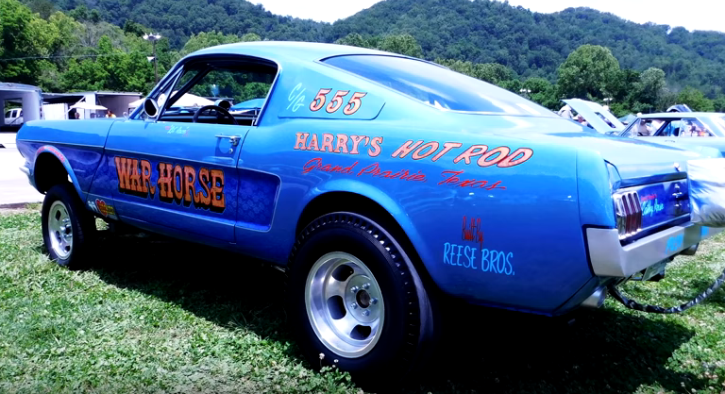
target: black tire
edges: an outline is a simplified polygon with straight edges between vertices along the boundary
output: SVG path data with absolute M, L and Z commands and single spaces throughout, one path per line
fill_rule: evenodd
M 307 226 L 299 236 L 291 255 L 287 270 L 286 305 L 290 326 L 305 357 L 313 367 L 332 366 L 350 373 L 358 384 L 369 389 L 377 390 L 393 388 L 422 367 L 435 346 L 439 323 L 431 297 L 409 257 L 393 236 L 380 225 L 365 217 L 354 213 L 338 212 L 320 217 Z M 385 305 L 383 326 L 376 344 L 364 355 L 352 358 L 344 357 L 324 344 L 318 337 L 307 314 L 306 287 L 310 271 L 319 258 L 331 252 L 341 252 L 349 254 L 364 262 L 378 283 Z
M 699 247 L 699 243 L 696 244 L 691 246 L 681 252 L 682 255 L 691 256 L 695 255 L 696 254 Z
M 59 265 L 72 270 L 89 268 L 90 251 L 96 230 L 94 216 L 86 209 L 73 186 L 67 183 L 63 183 L 51 187 L 45 195 L 42 208 L 42 229 L 44 243 L 50 259 Z M 68 255 L 61 255 L 53 245 L 52 236 L 58 239 L 62 236 L 55 231 L 51 234 L 49 222 L 51 209 L 57 201 L 67 211 L 71 233 L 72 244 L 67 251 Z

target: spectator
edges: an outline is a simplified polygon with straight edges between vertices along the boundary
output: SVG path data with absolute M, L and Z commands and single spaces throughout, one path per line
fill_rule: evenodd
M 569 119 L 573 119 L 572 110 L 572 108 L 568 105 L 563 106 L 558 112 L 558 115 L 565 118 Z
M 649 136 L 651 135 L 651 131 L 647 124 L 644 120 L 640 120 L 639 123 L 637 132 L 638 136 Z

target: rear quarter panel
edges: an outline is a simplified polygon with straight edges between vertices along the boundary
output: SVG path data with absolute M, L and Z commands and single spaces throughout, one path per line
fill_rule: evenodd
M 306 205 L 317 196 L 331 191 L 344 191 L 363 195 L 379 203 L 396 219 L 411 240 L 424 265 L 438 286 L 447 293 L 473 302 L 533 311 L 550 312 L 562 305 L 592 278 L 587 261 L 578 206 L 576 149 L 537 141 L 535 134 L 517 131 L 536 129 L 538 119 L 497 116 L 449 115 L 333 69 L 323 73 L 287 67 L 282 73 L 258 130 L 251 130 L 244 143 L 240 166 L 247 170 L 273 173 L 280 177 L 281 189 L 276 203 L 277 209 L 271 229 L 264 233 L 239 229 L 240 249 L 246 253 L 284 262 L 295 237 L 296 221 Z M 366 92 L 362 107 L 369 109 L 358 117 L 310 111 L 308 106 L 320 88 L 338 89 Z M 526 161 L 509 167 L 477 165 L 481 154 L 471 156 L 468 164 L 462 154 L 468 150 L 482 152 L 482 144 L 505 153 L 529 148 L 534 154 Z M 296 111 L 289 111 L 302 96 Z M 563 125 L 557 118 L 553 123 L 552 127 Z M 498 161 L 495 153 L 488 160 Z

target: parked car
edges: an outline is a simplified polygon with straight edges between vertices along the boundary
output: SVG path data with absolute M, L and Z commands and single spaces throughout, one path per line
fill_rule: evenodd
M 693 112 L 691 108 L 686 104 L 676 104 L 669 107 L 666 112 Z
M 476 304 L 553 316 L 602 304 L 608 288 L 641 273 L 646 279 L 663 272 L 666 262 L 696 243 L 721 231 L 690 222 L 688 195 L 688 160 L 721 157 L 717 151 L 692 152 L 683 148 L 583 132 L 583 128 L 518 95 L 426 61 L 380 51 L 326 44 L 257 41 L 209 48 L 191 54 L 176 64 L 128 119 L 27 122 L 16 140 L 30 183 L 45 195 L 42 211 L 42 232 L 50 258 L 65 267 L 83 267 L 94 235 L 94 216 L 187 241 L 219 247 L 273 263 L 287 272 L 287 309 L 291 328 L 304 355 L 314 367 L 334 365 L 368 384 L 392 382 L 406 375 L 434 347 L 440 328 L 440 303 L 452 297 Z M 173 104 L 187 92 L 206 95 L 213 84 L 221 97 L 234 97 L 235 101 L 265 97 L 261 110 L 229 114 L 229 102 L 189 109 Z M 158 98 L 176 91 L 160 106 Z M 200 270 L 204 261 L 189 256 Z
M 725 154 L 725 113 L 676 112 L 648 114 L 639 116 L 631 125 L 621 132 L 620 136 L 640 139 L 659 143 L 670 144 L 691 148 L 696 147 L 710 147 L 718 149 L 721 153 Z
M 23 117 L 23 112 L 22 108 L 16 108 L 5 111 L 4 118 L 4 125 L 19 125 L 24 122 Z

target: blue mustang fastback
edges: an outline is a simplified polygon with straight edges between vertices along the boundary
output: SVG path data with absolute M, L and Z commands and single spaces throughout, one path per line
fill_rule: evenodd
M 42 209 L 43 236 L 51 259 L 66 267 L 83 266 L 94 235 L 96 217 L 177 238 L 223 248 L 271 262 L 287 271 L 288 312 L 301 349 L 314 367 L 333 364 L 364 381 L 403 376 L 432 348 L 440 325 L 440 300 L 453 297 L 481 305 L 555 316 L 586 306 L 601 307 L 608 288 L 636 275 L 655 276 L 674 257 L 721 230 L 690 222 L 688 192 L 688 160 L 722 157 L 717 151 L 695 151 L 587 132 L 581 126 L 515 94 L 426 61 L 372 50 L 326 44 L 259 42 L 219 46 L 198 51 L 181 60 L 127 119 L 30 121 L 18 132 L 17 143 L 31 184 L 46 196 Z M 212 99 L 216 104 L 193 108 L 174 104 L 187 93 Z

